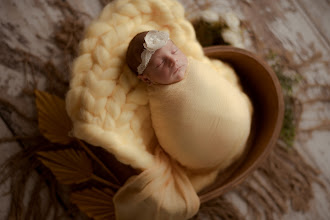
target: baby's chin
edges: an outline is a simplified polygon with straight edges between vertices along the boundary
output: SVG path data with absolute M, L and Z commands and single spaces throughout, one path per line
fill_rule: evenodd
M 187 65 L 182 66 L 175 74 L 174 77 L 176 80 L 176 82 L 183 80 L 185 77 L 186 72 L 187 68 Z

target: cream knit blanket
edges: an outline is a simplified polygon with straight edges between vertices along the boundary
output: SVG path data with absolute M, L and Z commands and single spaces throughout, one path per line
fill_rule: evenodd
M 203 51 L 196 39 L 192 25 L 185 19 L 183 7 L 177 2 L 172 0 L 117 0 L 107 5 L 99 16 L 87 29 L 83 40 L 80 45 L 79 57 L 74 61 L 69 90 L 66 97 L 66 109 L 73 122 L 72 135 L 88 142 L 93 145 L 102 147 L 114 155 L 118 160 L 135 168 L 141 170 L 141 174 L 130 179 L 116 195 L 115 202 L 117 219 L 140 219 L 140 214 L 145 219 L 154 219 L 158 216 L 164 216 L 167 220 L 169 215 L 174 219 L 185 219 L 191 217 L 198 211 L 199 203 L 196 193 L 192 188 L 199 189 L 210 183 L 210 179 L 205 180 L 203 176 L 189 175 L 190 181 L 186 181 L 187 177 L 184 172 L 178 171 L 179 175 L 172 175 L 175 187 L 161 196 L 149 191 L 163 185 L 159 179 L 155 180 L 153 187 L 147 187 L 150 182 L 146 182 L 142 177 L 152 179 L 153 169 L 161 164 L 171 169 L 175 168 L 164 161 L 173 161 L 169 158 L 160 163 L 160 158 L 164 158 L 160 151 L 151 122 L 146 85 L 138 80 L 125 63 L 125 55 L 130 40 L 139 32 L 150 30 L 157 30 L 168 31 L 172 40 L 186 55 L 200 61 L 223 69 L 221 74 L 229 80 L 233 85 L 238 86 L 238 80 L 231 68 L 219 61 L 210 61 L 203 55 Z M 135 196 L 139 198 L 146 198 L 151 194 L 150 200 L 138 200 L 142 203 L 134 203 L 136 212 L 131 211 L 131 217 L 122 212 L 127 207 L 133 207 L 131 203 L 136 201 L 130 199 L 133 195 L 132 191 L 126 190 L 131 188 L 140 189 L 136 191 L 144 194 Z M 174 204 L 167 204 L 175 201 L 170 199 L 179 197 L 183 199 L 178 201 L 184 201 Z M 169 175 L 168 169 L 163 169 L 162 175 Z M 183 186 L 189 191 L 190 196 L 184 196 L 189 192 L 181 190 Z M 174 206 L 178 211 L 173 212 L 172 208 L 165 208 Z M 158 207 L 156 213 L 152 207 Z M 191 199 L 192 203 L 185 198 Z M 189 186 L 191 181 L 193 187 Z M 147 173 L 151 175 L 143 175 Z

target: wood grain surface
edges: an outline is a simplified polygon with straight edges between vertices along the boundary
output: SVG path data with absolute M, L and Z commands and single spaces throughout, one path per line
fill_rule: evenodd
M 330 188 L 330 77 L 329 69 L 330 37 L 330 4 L 328 0 L 318 0 L 314 1 L 302 0 L 281 0 L 277 1 L 261 0 L 234 0 L 230 1 L 222 0 L 179 0 L 185 6 L 187 16 L 208 8 L 220 13 L 232 11 L 238 15 L 244 26 L 245 45 L 247 49 L 263 56 L 270 49 L 285 57 L 287 66 L 284 73 L 288 75 L 296 73 L 302 78 L 294 88 L 293 93 L 296 99 L 295 106 L 297 110 L 297 133 L 294 146 L 305 159 L 315 168 L 320 170 L 320 179 L 325 183 L 327 191 L 317 185 L 313 185 L 314 198 L 307 213 L 296 212 L 290 209 L 282 219 L 330 219 L 330 196 L 327 192 Z M 32 59 L 37 63 L 43 61 L 52 60 L 55 65 L 60 65 L 61 70 L 57 76 L 52 75 L 57 84 L 54 90 L 59 96 L 66 92 L 60 89 L 67 87 L 69 67 L 63 65 L 64 59 L 54 41 L 54 33 L 66 12 L 53 5 L 53 1 L 29 0 L 22 1 L 18 0 L 7 1 L 3 0 L 0 5 L 0 100 L 8 105 L 0 105 L 0 137 L 8 137 L 14 135 L 32 135 L 36 133 L 37 129 L 35 121 L 31 120 L 36 113 L 33 97 L 23 93 L 34 87 L 43 90 L 49 88 L 48 78 L 40 72 L 40 66 L 26 66 L 22 60 L 27 59 Z M 99 14 L 103 6 L 100 1 L 76 0 L 67 0 L 73 7 L 80 12 L 86 25 Z M 0 164 L 10 155 L 20 148 L 17 143 L 8 143 L 0 147 Z M 251 219 L 244 203 L 233 191 L 225 196 L 236 205 L 247 219 Z M 0 196 L 0 220 L 4 217 L 8 208 L 6 204 L 11 195 Z M 36 57 L 24 57 L 24 51 L 31 53 Z M 0 192 L 4 192 L 7 187 L 2 185 Z

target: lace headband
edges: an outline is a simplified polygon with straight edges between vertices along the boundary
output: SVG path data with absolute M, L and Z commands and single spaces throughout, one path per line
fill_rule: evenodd
M 141 54 L 141 64 L 137 67 L 138 74 L 142 74 L 146 68 L 153 54 L 159 49 L 166 45 L 169 39 L 169 35 L 167 32 L 159 31 L 149 31 L 145 37 L 144 36 L 145 43 L 143 43 L 143 45 L 145 49 L 144 50 Z

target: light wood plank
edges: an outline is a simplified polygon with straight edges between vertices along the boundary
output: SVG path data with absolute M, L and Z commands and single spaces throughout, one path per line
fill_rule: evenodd
M 290 0 L 270 1 L 266 0 L 250 1 L 203 0 L 195 1 L 180 0 L 191 14 L 210 7 L 216 12 L 221 13 L 231 10 L 238 14 L 240 18 L 248 23 L 247 28 L 257 35 L 257 39 L 250 39 L 251 45 L 247 48 L 263 55 L 268 48 L 276 49 L 278 53 L 287 57 L 288 67 L 287 72 L 294 71 L 301 75 L 304 80 L 295 90 L 295 94 L 302 107 L 301 121 L 296 142 L 296 147 L 306 160 L 322 171 L 321 176 L 329 190 L 330 184 L 329 162 L 330 154 L 329 125 L 328 121 L 330 117 L 329 112 L 330 81 L 329 66 L 329 38 L 330 34 L 329 25 L 329 1 L 325 0 L 310 1 L 306 0 Z M 29 51 L 45 60 L 52 58 L 57 63 L 60 52 L 51 40 L 54 29 L 63 16 L 59 10 L 49 5 L 48 1 L 23 1 L 15 0 L 3 2 L 0 6 L 0 16 L 2 32 L 6 37 L 0 40 L 14 48 L 18 48 Z M 2 73 L 0 79 L 0 97 L 11 100 L 14 105 L 22 109 L 32 103 L 32 99 L 23 99 L 18 95 L 21 93 L 24 77 L 21 72 L 12 69 L 2 64 L 0 68 Z M 329 195 L 317 185 L 313 185 L 315 198 L 308 213 L 304 214 L 290 210 L 284 219 L 330 219 L 330 202 Z M 88 0 L 79 1 L 75 0 L 68 0 L 74 7 L 88 16 L 83 15 L 86 25 L 99 14 L 101 7 L 98 1 L 92 2 Z M 13 129 L 17 132 L 29 132 L 31 128 L 27 126 L 23 119 L 16 115 L 7 114 L 5 119 L 12 122 Z M 237 206 L 241 208 L 242 213 L 247 213 L 246 205 L 233 194 L 228 194 L 228 198 L 232 199 Z M 43 75 L 37 75 L 40 89 L 46 88 L 47 84 Z M 27 109 L 29 114 L 33 114 L 33 109 Z M 28 76 L 28 80 L 32 80 L 32 76 Z M 247 214 L 247 219 L 252 217 Z

